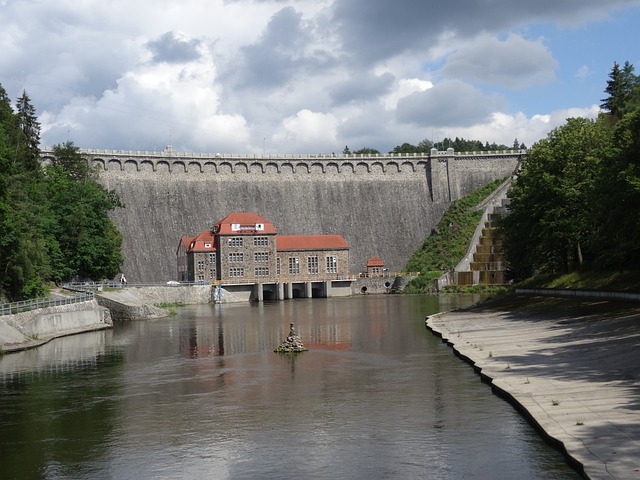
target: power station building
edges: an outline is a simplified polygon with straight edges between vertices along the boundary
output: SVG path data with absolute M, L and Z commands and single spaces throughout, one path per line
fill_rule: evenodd
M 341 235 L 301 235 L 287 236 L 279 235 L 273 223 L 255 213 L 243 212 L 235 212 L 214 224 L 212 228 L 205 230 L 193 237 L 182 237 L 177 248 L 177 280 L 183 282 L 237 283 L 304 282 L 340 280 L 348 275 L 349 261 L 349 245 Z

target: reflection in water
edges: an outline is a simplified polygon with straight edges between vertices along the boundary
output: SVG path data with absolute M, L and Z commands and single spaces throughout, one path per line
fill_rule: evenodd
M 175 318 L 116 324 L 114 330 L 99 337 L 82 335 L 50 343 L 49 348 L 0 358 L 3 381 L 0 385 L 0 461 L 2 478 L 224 478 L 423 478 L 446 479 L 473 478 L 512 479 L 578 478 L 508 405 L 492 395 L 489 388 L 438 339 L 425 331 L 424 315 L 457 307 L 462 297 L 365 296 L 346 299 L 303 299 L 272 303 L 183 307 Z M 296 355 L 278 355 L 272 351 L 288 333 L 292 322 L 309 351 Z

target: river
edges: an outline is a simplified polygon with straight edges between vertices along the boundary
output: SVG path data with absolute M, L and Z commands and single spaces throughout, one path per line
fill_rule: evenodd
M 425 315 L 462 306 L 474 300 L 467 296 L 370 296 L 346 298 L 296 299 L 273 303 L 187 306 L 178 308 L 175 316 L 154 320 L 116 323 L 114 329 L 61 338 L 35 349 L 0 357 L 0 475 L 1 479 L 341 479 L 580 479 L 565 462 L 507 403 L 492 394 L 470 367 L 425 328 Z M 292 322 L 309 351 L 294 356 L 273 353 L 274 348 L 286 338 Z

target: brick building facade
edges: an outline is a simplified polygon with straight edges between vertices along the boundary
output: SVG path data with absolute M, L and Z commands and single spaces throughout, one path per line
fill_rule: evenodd
M 348 274 L 349 256 L 349 245 L 341 235 L 313 235 L 279 236 L 275 227 L 271 222 L 255 213 L 237 212 L 229 215 L 214 225 L 211 229 L 203 231 L 194 237 L 182 237 L 177 250 L 177 277 L 178 281 L 201 282 L 250 282 L 263 283 L 272 282 L 330 280 L 339 279 Z

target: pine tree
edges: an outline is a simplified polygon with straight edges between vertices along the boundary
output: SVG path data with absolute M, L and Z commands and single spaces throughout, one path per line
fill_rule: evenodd
M 631 105 L 631 101 L 638 85 L 638 78 L 634 73 L 634 66 L 627 61 L 622 68 L 615 61 L 609 76 L 605 90 L 609 97 L 602 99 L 600 107 L 604 110 L 609 113 L 614 122 L 620 120 L 624 114 L 630 110 Z
M 19 150 L 18 159 L 28 171 L 40 171 L 39 153 L 40 135 L 40 124 L 37 119 L 36 110 L 25 90 L 22 94 L 18 99 L 16 103 L 18 127 L 20 132 L 20 138 L 18 144 Z

